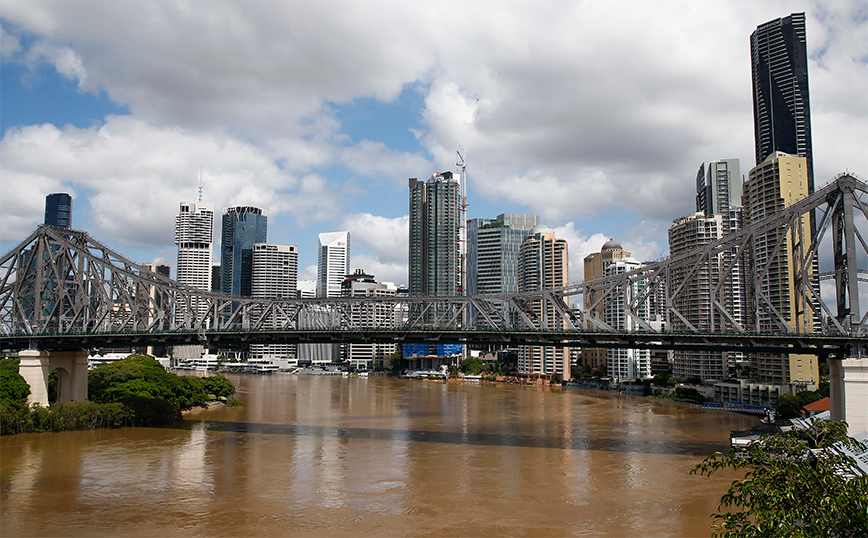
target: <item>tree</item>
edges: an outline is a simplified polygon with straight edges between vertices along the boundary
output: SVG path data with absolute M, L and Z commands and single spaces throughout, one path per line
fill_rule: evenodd
M 778 420 L 782 420 L 796 418 L 801 416 L 803 405 L 796 396 L 785 395 L 778 398 L 775 404 L 775 418 Z
M 402 360 L 402 350 L 399 345 L 397 350 L 389 356 L 389 360 L 391 372 L 394 376 L 395 375 L 399 374 L 403 368 Z
M 0 404 L 4 404 L 25 402 L 31 393 L 30 386 L 18 372 L 11 369 L 4 368 L 0 368 Z
M 229 397 L 235 393 L 235 387 L 229 379 L 220 375 L 213 375 L 205 378 L 201 378 L 201 382 L 206 392 L 206 393 L 215 395 L 217 397 Z
M 485 363 L 481 359 L 477 357 L 469 357 L 461 361 L 460 366 L 460 370 L 464 373 L 468 374 L 475 375 L 479 374 L 487 370 Z
M 716 453 L 706 458 L 690 472 L 708 477 L 720 470 L 727 469 L 744 472 L 744 477 L 733 482 L 727 493 L 722 496 L 718 513 L 713 514 L 714 528 L 713 537 L 783 537 L 868 536 L 868 476 L 862 473 L 851 458 L 832 448 L 837 443 L 858 450 L 864 450 L 865 446 L 848 436 L 845 422 L 818 421 L 814 429 L 789 432 L 764 436 L 741 450 L 732 450 L 726 455 Z

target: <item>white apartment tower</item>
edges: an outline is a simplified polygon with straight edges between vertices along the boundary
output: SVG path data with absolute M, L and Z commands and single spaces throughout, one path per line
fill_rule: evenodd
M 319 234 L 318 268 L 317 277 L 317 297 L 341 297 L 341 284 L 350 271 L 350 233 L 346 231 Z
M 296 245 L 264 243 L 254 243 L 252 250 L 251 275 L 251 296 L 255 298 L 296 298 L 298 256 L 298 250 Z M 295 345 L 289 344 L 251 344 L 250 349 L 250 357 L 256 359 L 272 359 L 295 358 L 296 352 Z M 280 328 L 287 322 L 286 315 L 276 309 L 267 323 L 269 328 Z
M 643 329 L 640 319 L 647 322 L 651 316 L 651 307 L 649 299 L 645 300 L 635 312 L 631 313 L 627 306 L 642 292 L 642 282 L 638 281 L 628 285 L 619 285 L 618 289 L 613 293 L 614 300 L 607 306 L 604 312 L 604 320 L 613 330 L 621 332 L 635 332 Z M 632 381 L 638 379 L 651 377 L 651 368 L 650 351 L 646 349 L 609 349 L 607 355 L 607 367 L 608 375 L 616 382 Z M 614 276 L 641 268 L 644 264 L 630 257 L 611 262 L 606 268 L 606 276 Z
M 212 256 L 214 205 L 210 203 L 184 201 L 180 203 L 180 210 L 176 218 L 175 243 L 178 247 L 177 268 L 177 282 L 207 291 L 211 291 Z M 202 317 L 209 307 L 194 296 L 191 300 L 191 307 L 188 311 L 185 304 L 179 303 L 176 313 L 176 323 L 182 323 L 191 316 Z M 189 358 L 202 356 L 203 347 L 198 346 L 178 346 L 175 350 L 175 358 Z

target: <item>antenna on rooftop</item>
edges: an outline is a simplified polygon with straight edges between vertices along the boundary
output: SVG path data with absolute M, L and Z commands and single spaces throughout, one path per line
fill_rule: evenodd
M 202 167 L 200 167 L 199 174 L 198 198 L 197 200 L 198 202 L 202 202 L 203 195 L 202 174 Z

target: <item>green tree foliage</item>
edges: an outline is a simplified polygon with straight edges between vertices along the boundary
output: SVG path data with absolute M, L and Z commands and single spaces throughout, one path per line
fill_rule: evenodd
M 22 433 L 36 433 L 50 431 L 82 430 L 100 428 L 114 428 L 131 425 L 133 421 L 132 412 L 121 403 L 99 404 L 88 401 L 57 403 L 49 407 L 34 406 L 29 408 L 25 402 L 20 402 L 0 405 L 0 435 L 6 435 Z
M 732 450 L 726 455 L 715 452 L 690 472 L 707 476 L 725 468 L 745 473 L 743 477 L 733 483 L 718 505 L 719 512 L 712 515 L 715 537 L 787 537 L 868 536 L 868 477 L 857 469 L 852 459 L 831 448 L 837 442 L 856 449 L 860 444 L 846 434 L 846 423 L 822 421 L 814 431 L 790 432 L 765 436 L 741 450 Z
M 15 372 L 19 372 L 19 367 L 20 359 L 17 357 L 10 358 L 0 359 L 0 370 L 10 370 Z
M 389 356 L 390 369 L 392 374 L 395 375 L 399 374 L 403 369 L 403 365 L 402 350 L 399 345 L 397 350 Z
M 215 375 L 200 379 L 206 393 L 211 394 L 219 398 L 232 396 L 235 392 L 235 387 L 226 377 L 219 375 Z
M 796 396 L 785 395 L 778 398 L 775 404 L 775 416 L 777 420 L 782 420 L 800 417 L 803 405 Z
M 15 370 L 4 368 L 0 369 L 0 404 L 14 403 L 19 402 L 25 402 L 31 393 L 30 386 L 18 372 L 17 373 L 17 366 Z
M 460 362 L 460 371 L 466 374 L 477 375 L 487 371 L 487 367 L 483 361 L 477 357 L 469 357 Z
M 168 372 L 153 358 L 140 355 L 131 355 L 125 359 L 112 363 L 102 365 L 89 372 L 88 381 L 89 396 L 92 401 L 100 403 L 120 402 L 133 410 L 136 425 L 148 425 L 179 419 L 182 410 L 205 405 L 207 397 L 203 382 L 198 378 L 187 376 L 178 376 Z

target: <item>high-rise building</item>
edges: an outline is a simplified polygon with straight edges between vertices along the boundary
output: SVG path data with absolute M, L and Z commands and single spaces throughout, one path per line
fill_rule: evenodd
M 530 230 L 528 236 L 521 245 L 518 263 L 519 292 L 558 288 L 568 284 L 568 246 L 566 240 L 555 237 L 554 231 L 544 225 L 537 225 Z M 569 349 L 565 347 L 537 346 L 524 346 L 519 353 L 518 367 L 521 374 L 540 376 L 558 375 L 562 379 L 572 378 Z M 548 328 L 561 330 L 567 327 L 565 318 L 553 304 L 535 300 L 530 305 L 538 319 L 548 320 Z M 564 308 L 569 310 L 569 305 L 565 303 Z
M 795 332 L 814 332 L 816 322 L 810 300 L 797 289 L 795 279 L 796 267 L 810 250 L 812 243 L 810 215 L 803 215 L 790 230 L 785 224 L 775 230 L 758 235 L 754 240 L 754 260 L 757 267 L 768 267 L 763 272 L 751 267 L 750 272 L 759 279 L 755 287 L 749 285 L 750 304 L 755 304 L 756 293 L 760 291 L 769 308 L 749 309 L 750 329 L 760 332 L 780 330 L 776 321 L 783 319 Z M 744 218 L 746 226 L 775 214 L 811 194 L 810 169 L 806 158 L 775 151 L 751 171 L 744 185 Z M 794 391 L 802 388 L 815 389 L 819 380 L 817 356 L 792 354 L 787 355 L 759 354 L 751 357 L 751 369 L 759 381 L 775 385 L 787 385 Z M 811 275 L 816 270 L 812 266 L 804 269 Z
M 476 218 L 468 221 L 468 295 L 487 294 L 514 293 L 518 291 L 518 263 L 521 246 L 532 228 L 539 224 L 539 217 L 534 215 L 502 214 L 493 219 Z
M 396 351 L 396 343 L 357 343 L 345 344 L 342 349 L 343 357 L 352 369 L 371 370 L 376 365 L 385 369 L 389 356 Z M 365 273 L 362 269 L 358 269 L 352 274 L 346 276 L 342 284 L 342 297 L 395 297 L 397 293 L 397 287 L 392 283 L 378 283 L 373 276 Z M 382 329 L 395 326 L 395 305 L 387 303 L 371 303 L 365 305 L 355 304 L 350 307 L 350 315 L 352 323 L 357 326 Z
M 409 275 L 411 295 L 454 296 L 459 294 L 459 222 L 460 188 L 458 181 L 453 178 L 453 174 L 449 171 L 435 174 L 427 181 L 420 181 L 415 178 L 409 179 Z
M 723 318 L 712 306 L 714 284 L 719 280 L 723 266 L 723 254 L 710 259 L 697 261 L 701 266 L 695 270 L 690 266 L 674 267 L 671 276 L 671 289 L 680 291 L 671 301 L 681 316 L 671 316 L 671 329 L 677 331 L 697 330 L 707 332 L 712 331 L 711 316 L 717 321 L 716 330 L 722 330 L 720 324 Z M 697 213 L 677 219 L 669 229 L 669 249 L 673 257 L 704 246 L 723 237 L 723 216 L 718 214 Z M 699 378 L 702 382 L 724 380 L 728 373 L 728 362 L 723 352 L 676 350 L 673 355 L 673 375 L 682 378 Z
M 631 256 L 630 252 L 624 251 L 620 243 L 611 238 L 602 247 L 600 253 L 592 253 L 584 258 L 584 280 L 587 281 L 607 276 L 607 269 L 612 263 Z M 599 371 L 607 364 L 607 350 L 600 348 L 582 348 L 580 367 L 586 370 Z M 584 300 L 587 307 L 591 307 L 597 300 L 601 291 L 590 293 Z M 597 316 L 602 317 L 603 305 L 598 305 L 593 309 Z M 588 321 L 587 328 L 593 330 L 594 326 Z
M 212 265 L 211 287 L 211 291 L 218 292 L 218 293 L 222 292 L 221 279 L 221 275 L 222 269 L 220 263 Z
M 772 153 L 781 152 L 806 158 L 808 194 L 814 191 L 810 103 L 808 85 L 808 62 L 804 13 L 794 13 L 787 17 L 776 19 L 761 25 L 751 34 L 751 47 L 756 164 L 760 166 Z
M 604 310 L 604 320 L 617 332 L 635 332 L 643 329 L 640 319 L 647 322 L 650 317 L 651 304 L 648 298 L 633 310 L 627 307 L 639 297 L 643 289 L 643 280 L 620 285 L 612 294 L 613 299 Z M 651 377 L 651 355 L 648 349 L 622 348 L 624 349 L 608 349 L 607 354 L 607 373 L 615 383 Z M 606 276 L 614 276 L 639 269 L 643 264 L 632 258 L 627 257 L 612 262 L 606 266 Z
M 44 220 L 44 224 L 62 228 L 70 228 L 72 219 L 72 197 L 66 193 L 55 193 L 46 195 Z
M 342 292 L 341 284 L 350 270 L 350 234 L 347 230 L 338 232 L 322 233 L 318 235 L 318 246 L 317 297 L 340 297 Z
M 177 268 L 177 281 L 202 290 L 211 291 L 211 281 L 214 204 L 209 203 L 184 201 L 180 205 L 179 213 L 176 218 L 175 243 L 178 247 Z M 200 317 L 205 315 L 208 305 L 197 297 L 192 296 L 189 310 L 185 303 L 179 303 L 176 312 L 176 320 L 180 322 L 193 315 Z M 176 346 L 174 355 L 175 359 L 200 357 L 203 350 L 202 346 Z
M 252 251 L 251 296 L 255 298 L 269 299 L 278 298 L 294 299 L 296 295 L 298 259 L 298 250 L 296 245 L 261 243 L 254 243 Z M 250 349 L 250 357 L 256 359 L 296 358 L 296 346 L 291 344 L 251 344 Z M 288 321 L 286 312 L 276 308 L 272 313 L 264 328 L 280 328 Z
M 697 194 L 696 211 L 709 216 L 714 215 L 723 215 L 721 232 L 724 236 L 735 230 L 731 228 L 730 213 L 734 207 L 740 208 L 742 204 L 742 186 L 740 174 L 740 164 L 738 159 L 725 159 L 701 164 L 697 175 L 696 184 Z
M 161 297 L 157 292 L 157 287 L 154 285 L 149 286 L 147 298 L 138 303 L 152 313 L 152 307 L 158 308 L 162 308 Z M 142 264 L 145 268 L 166 278 L 170 278 L 170 267 L 168 264 L 159 262 L 146 262 Z M 157 357 L 166 357 L 167 346 L 147 346 L 146 350 L 146 354 Z M 145 318 L 148 325 L 154 321 L 154 315 L 147 315 Z
M 260 208 L 249 206 L 226 207 L 222 220 L 221 267 L 221 289 L 223 293 L 240 296 L 251 296 L 252 259 L 253 247 L 254 243 L 265 243 L 267 239 L 267 217 Z

